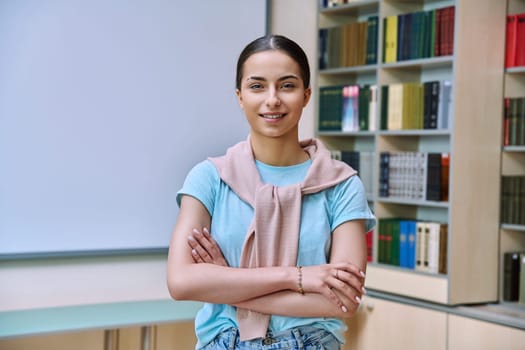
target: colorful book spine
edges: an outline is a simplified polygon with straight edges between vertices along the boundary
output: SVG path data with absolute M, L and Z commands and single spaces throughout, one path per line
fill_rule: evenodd
M 384 18 L 384 42 L 383 51 L 384 55 L 383 60 L 384 63 L 391 63 L 397 61 L 397 41 L 398 33 L 397 35 L 398 27 L 398 16 L 388 16 Z

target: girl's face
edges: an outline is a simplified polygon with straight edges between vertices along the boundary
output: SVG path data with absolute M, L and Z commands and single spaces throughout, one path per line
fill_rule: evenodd
M 311 88 L 305 89 L 298 64 L 290 57 L 277 49 L 255 53 L 246 60 L 243 66 L 243 72 L 240 90 L 236 91 L 239 103 L 245 114 L 251 129 L 251 135 L 276 138 L 287 136 L 297 139 L 298 123 L 301 117 L 302 111 L 308 102 L 311 94 Z

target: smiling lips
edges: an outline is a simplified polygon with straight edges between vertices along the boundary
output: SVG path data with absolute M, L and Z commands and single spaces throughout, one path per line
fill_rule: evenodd
M 284 114 L 261 114 L 261 117 L 266 118 L 264 119 L 277 120 L 282 118 L 286 115 Z

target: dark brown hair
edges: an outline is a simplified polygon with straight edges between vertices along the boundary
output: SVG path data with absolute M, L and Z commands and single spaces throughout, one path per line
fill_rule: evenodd
M 252 55 L 259 52 L 271 50 L 279 50 L 283 52 L 295 61 L 299 65 L 301 76 L 305 89 L 310 86 L 310 70 L 308 60 L 306 55 L 302 48 L 297 43 L 286 37 L 281 35 L 267 35 L 256 39 L 247 45 L 240 54 L 237 62 L 236 79 L 236 88 L 240 90 L 243 73 L 243 67 L 246 60 Z

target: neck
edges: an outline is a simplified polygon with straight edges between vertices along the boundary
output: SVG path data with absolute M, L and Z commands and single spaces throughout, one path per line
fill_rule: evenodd
M 250 138 L 251 144 L 255 159 L 269 165 L 278 166 L 288 166 L 303 163 L 310 157 L 300 146 L 297 136 L 294 138 L 272 138 L 256 136 L 252 134 Z

